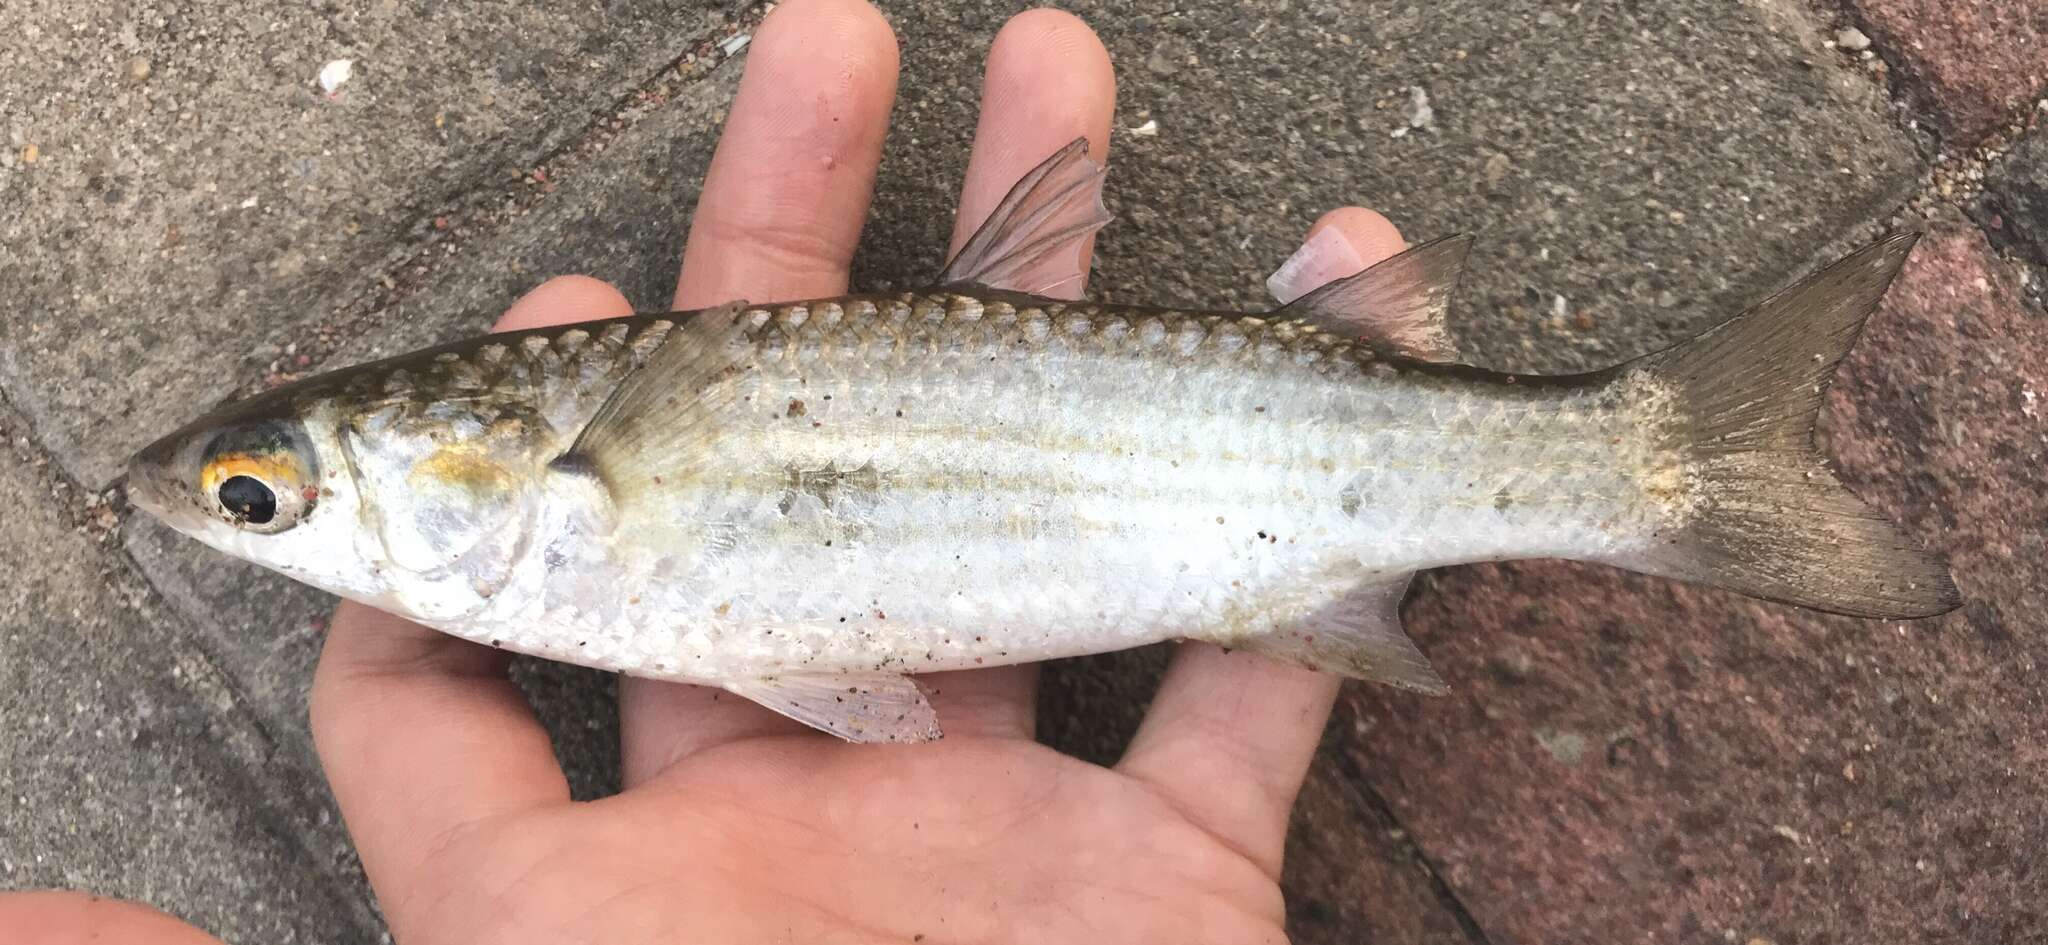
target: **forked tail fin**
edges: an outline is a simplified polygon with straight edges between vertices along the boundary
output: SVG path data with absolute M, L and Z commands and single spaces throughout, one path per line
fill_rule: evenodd
M 1877 618 L 1912 618 L 1945 613 L 1961 604 L 1943 557 L 1924 550 L 1840 485 L 1813 444 L 1815 420 L 1831 376 L 1909 253 L 1918 235 L 1906 233 L 1861 250 L 1734 319 L 1688 342 L 1622 367 L 1621 374 L 1644 372 L 1676 396 L 1680 417 L 1672 433 L 1688 456 L 1691 508 L 1685 527 L 1660 537 L 1648 560 L 1630 563 L 1638 570 L 1720 586 L 1746 594 L 1831 612 Z

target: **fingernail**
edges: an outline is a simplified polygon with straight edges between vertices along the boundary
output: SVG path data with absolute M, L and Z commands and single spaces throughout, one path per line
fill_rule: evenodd
M 1325 226 L 1313 232 L 1295 252 L 1268 277 L 1266 284 L 1271 296 L 1284 305 L 1333 280 L 1354 274 L 1364 269 L 1364 261 L 1337 226 Z

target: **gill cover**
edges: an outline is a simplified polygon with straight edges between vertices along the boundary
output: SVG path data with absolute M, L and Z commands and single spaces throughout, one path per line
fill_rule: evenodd
M 535 459 L 546 425 L 531 415 L 481 412 L 459 404 L 431 404 L 417 410 L 388 409 L 358 416 L 342 429 L 341 442 L 364 498 L 360 512 L 366 532 L 376 537 L 385 563 L 425 579 L 465 578 L 484 597 L 493 592 L 522 554 L 534 515 Z

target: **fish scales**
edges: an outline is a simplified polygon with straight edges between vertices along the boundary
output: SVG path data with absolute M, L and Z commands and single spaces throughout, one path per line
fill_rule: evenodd
M 1641 435 L 1655 400 L 1629 405 L 1614 391 L 1465 383 L 1382 357 L 1367 347 L 1297 323 L 1240 316 L 945 295 L 846 298 L 747 311 L 746 353 L 699 462 L 669 471 L 620 539 L 577 543 L 575 564 L 556 568 L 528 591 L 481 601 L 445 626 L 464 636 L 676 679 L 902 665 L 921 671 L 1040 659 L 1183 636 L 1229 641 L 1297 622 L 1351 592 L 1362 575 L 1402 573 L 1448 561 L 1550 555 L 1597 557 L 1645 540 L 1667 510 L 1640 485 L 1678 460 L 1657 455 Z M 493 390 L 490 409 L 545 416 L 551 435 L 534 442 L 535 467 L 566 447 L 623 373 L 654 350 L 643 338 L 688 343 L 658 319 L 627 326 L 617 345 L 591 346 L 583 329 L 531 336 L 514 357 L 463 357 Z M 421 385 L 435 373 L 400 367 Z

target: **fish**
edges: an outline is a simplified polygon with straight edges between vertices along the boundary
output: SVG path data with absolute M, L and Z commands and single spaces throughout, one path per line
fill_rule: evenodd
M 1079 249 L 1109 219 L 1085 138 L 1062 149 L 1023 177 L 928 289 L 653 314 L 489 335 L 315 376 L 218 409 L 140 451 L 125 474 L 131 503 L 214 549 L 482 645 L 636 676 L 716 686 L 851 742 L 926 742 L 944 731 L 916 675 L 1113 651 L 1172 639 L 1204 641 L 1351 678 L 1436 694 L 1446 685 L 1400 626 L 1399 606 L 1416 571 L 1475 562 L 1549 557 L 1594 562 L 1823 611 L 1887 620 L 1934 616 L 1961 604 L 1947 566 L 1843 487 L 1814 443 L 1814 423 L 1831 377 L 1911 250 L 1913 233 L 1866 247 L 1687 342 L 1601 370 L 1560 376 L 1500 373 L 1465 364 L 1444 320 L 1472 239 L 1429 241 L 1265 313 L 1239 313 L 1060 299 L 1042 261 Z

